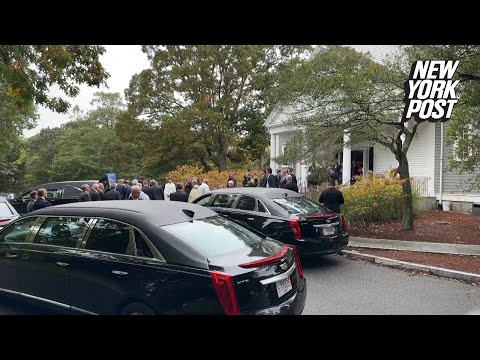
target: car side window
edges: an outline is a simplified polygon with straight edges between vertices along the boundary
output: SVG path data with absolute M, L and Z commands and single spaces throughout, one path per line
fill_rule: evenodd
M 79 240 L 83 239 L 84 233 L 86 232 L 90 218 L 50 217 L 45 220 L 45 221 L 35 237 L 34 243 L 59 246 L 75 248 Z
M 218 194 L 213 201 L 212 206 L 215 207 L 219 207 L 228 208 L 232 207 L 232 206 L 234 202 L 237 197 L 237 195 L 225 194 Z
M 236 209 L 251 211 L 255 211 L 256 203 L 256 199 L 250 196 L 241 196 L 236 205 Z
M 9 243 L 23 243 L 27 241 L 28 237 L 32 231 L 37 222 L 38 217 L 29 217 L 24 219 L 23 219 L 16 222 L 1 232 L 0 237 L 0 242 Z
M 268 213 L 266 212 L 268 212 L 266 208 L 263 203 L 262 201 L 261 203 L 261 201 L 257 199 L 258 208 L 258 212 Z
M 153 254 L 141 233 L 137 230 L 135 228 L 134 232 L 135 246 L 135 252 L 137 256 L 142 257 L 150 258 L 154 258 Z
M 194 203 L 198 205 L 204 206 L 208 203 L 211 198 L 212 195 L 210 194 L 211 195 L 207 195 L 203 197 L 199 200 Z
M 118 254 L 127 254 L 127 251 L 130 240 L 130 226 L 115 221 L 99 219 L 96 223 L 90 234 L 85 246 L 86 249 Z

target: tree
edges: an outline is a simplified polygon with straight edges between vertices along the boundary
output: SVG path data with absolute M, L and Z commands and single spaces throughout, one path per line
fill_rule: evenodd
M 251 46 L 209 45 L 195 46 L 188 46 L 143 46 L 143 51 L 147 54 L 152 66 L 133 77 L 126 95 L 131 110 L 142 115 L 153 124 L 160 125 L 164 119 L 178 123 L 178 126 L 184 126 L 192 135 L 189 139 L 203 148 L 204 157 L 202 161 L 208 164 L 211 160 L 220 171 L 227 169 L 229 154 L 236 151 L 235 144 L 254 150 L 260 156 L 267 143 L 262 126 L 271 104 L 268 90 L 276 84 L 276 70 L 297 63 L 299 56 L 306 53 L 308 46 Z M 258 133 L 262 139 L 254 149 L 245 138 L 250 137 L 257 138 Z M 162 152 L 161 157 L 168 155 Z M 195 146 L 192 142 L 187 146 Z
M 367 141 L 380 143 L 388 148 L 394 155 L 399 164 L 398 170 L 403 186 L 403 226 L 405 230 L 413 229 L 413 206 L 407 153 L 418 126 L 417 122 L 402 122 L 404 80 L 408 78 L 411 63 L 407 57 L 398 58 L 384 66 L 348 47 L 338 46 L 331 46 L 318 54 L 310 61 L 302 65 L 291 75 L 284 77 L 282 85 L 277 91 L 280 108 L 291 113 L 292 119 L 289 125 L 298 126 L 306 130 L 298 135 L 297 157 L 310 153 L 327 152 L 329 146 L 335 145 L 341 149 L 344 131 L 348 131 L 351 137 L 349 143 L 353 144 Z
M 64 99 L 49 94 L 51 86 L 56 85 L 66 96 L 75 97 L 79 92 L 79 84 L 85 84 L 100 87 L 109 76 L 98 59 L 105 51 L 105 47 L 94 45 L 0 45 L 0 93 L 5 92 L 13 99 L 19 110 L 32 104 L 44 105 L 52 110 L 59 112 L 66 112 L 70 104 Z
M 460 82 L 456 89 L 456 93 L 459 99 L 449 123 L 446 139 L 446 143 L 454 149 L 449 155 L 449 168 L 463 173 L 467 173 L 472 175 L 470 184 L 472 188 L 480 189 L 480 118 L 478 114 L 480 110 L 480 46 L 476 45 L 432 45 L 428 46 L 414 46 L 404 49 L 411 59 L 432 60 L 460 60 L 455 75 Z
M 20 161 L 24 169 L 24 183 L 26 187 L 31 187 L 39 184 L 51 182 L 54 172 L 52 169 L 52 165 L 58 153 L 60 144 L 64 136 L 66 131 L 74 126 L 74 122 L 70 122 L 59 127 L 42 129 L 39 133 L 24 141 L 24 149 L 21 156 Z

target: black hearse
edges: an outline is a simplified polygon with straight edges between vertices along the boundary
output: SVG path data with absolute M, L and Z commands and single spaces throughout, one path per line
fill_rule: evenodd
M 110 183 L 107 175 L 99 180 L 91 180 L 69 181 L 46 183 L 38 185 L 29 189 L 18 197 L 14 199 L 11 203 L 18 213 L 22 215 L 27 213 L 27 205 L 30 200 L 30 192 L 44 187 L 47 191 L 47 196 L 46 200 L 50 202 L 52 206 L 56 205 L 72 203 L 78 201 L 81 191 L 80 187 L 84 184 L 88 184 L 91 188 L 94 183 L 103 183 L 106 192 L 110 189 Z

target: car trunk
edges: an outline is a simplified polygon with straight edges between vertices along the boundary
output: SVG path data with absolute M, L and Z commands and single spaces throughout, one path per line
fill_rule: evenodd
M 298 214 L 301 237 L 311 239 L 334 238 L 344 231 L 341 216 L 332 212 L 331 214 L 309 215 L 302 214 Z
M 265 241 L 254 246 L 241 249 L 209 259 L 210 268 L 213 275 L 217 272 L 231 274 L 231 279 L 238 303 L 240 313 L 247 311 L 265 308 L 280 304 L 294 294 L 297 290 L 302 274 L 301 265 L 293 247 L 285 245 L 282 249 L 276 243 Z M 226 266 L 225 264 L 236 264 Z

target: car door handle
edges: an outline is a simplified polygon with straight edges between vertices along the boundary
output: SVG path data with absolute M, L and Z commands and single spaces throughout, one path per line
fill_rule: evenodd
M 128 275 L 128 272 L 113 270 L 112 269 L 112 274 L 124 276 L 124 275 Z
M 250 217 L 248 218 L 247 219 L 247 220 L 252 221 L 256 220 L 255 219 Z
M 18 254 L 7 254 L 9 253 L 5 254 L 5 255 L 6 258 L 10 258 L 15 259 L 13 258 L 18 258 Z
M 69 266 L 69 264 L 67 263 L 61 262 L 57 262 L 56 265 L 64 267 Z

